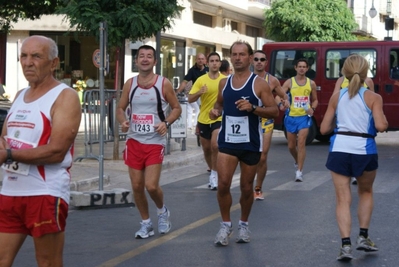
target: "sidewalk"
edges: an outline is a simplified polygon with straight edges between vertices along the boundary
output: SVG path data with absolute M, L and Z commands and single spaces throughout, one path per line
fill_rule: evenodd
M 188 132 L 186 140 L 186 150 L 182 152 L 182 138 L 176 142 L 174 138 L 170 140 L 170 154 L 165 155 L 162 170 L 164 172 L 174 168 L 200 163 L 206 165 L 204 161 L 202 149 L 197 143 L 197 136 Z M 104 176 L 103 185 L 104 189 L 119 188 L 131 188 L 128 172 L 128 169 L 122 158 L 122 153 L 125 145 L 125 141 L 119 141 L 119 160 L 113 160 L 114 142 L 104 144 L 104 149 L 103 172 Z M 71 171 L 71 191 L 78 191 L 99 190 L 100 163 L 99 160 L 92 158 L 85 158 L 80 161 L 75 161 L 72 166 Z M 75 152 L 74 159 L 85 156 L 84 133 L 79 133 L 75 142 Z M 100 148 L 98 144 L 92 145 L 92 155 L 98 157 Z

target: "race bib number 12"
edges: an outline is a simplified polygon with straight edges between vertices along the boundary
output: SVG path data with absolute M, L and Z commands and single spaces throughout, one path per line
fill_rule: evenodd
M 249 127 L 248 116 L 239 117 L 227 116 L 226 117 L 226 123 L 225 138 L 226 142 L 231 143 L 245 143 L 250 141 L 249 134 Z

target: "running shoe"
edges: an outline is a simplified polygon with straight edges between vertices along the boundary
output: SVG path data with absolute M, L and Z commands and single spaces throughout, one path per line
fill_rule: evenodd
M 264 196 L 262 191 L 258 190 L 255 190 L 254 193 L 254 199 L 257 200 L 264 200 Z
M 296 173 L 295 183 L 296 182 L 302 182 L 303 180 L 303 175 L 301 171 L 297 170 Z
M 353 259 L 352 250 L 350 245 L 344 245 L 346 246 L 341 247 L 339 256 L 337 258 L 338 261 L 349 261 Z
M 248 225 L 240 224 L 239 223 L 238 230 L 238 235 L 236 239 L 236 242 L 239 243 L 246 243 L 250 242 L 250 240 L 249 233 L 250 233 Z
M 212 172 L 209 177 L 209 185 L 208 187 L 212 190 L 217 190 L 218 180 L 217 172 L 216 174 L 212 174 Z
M 351 180 L 351 184 L 353 185 L 357 185 L 357 179 L 354 177 L 352 177 Z
M 366 252 L 370 252 L 377 251 L 379 250 L 377 246 L 371 240 L 368 236 L 368 238 L 362 237 L 364 236 L 359 235 L 357 239 L 357 250 L 362 250 Z
M 164 213 L 158 214 L 158 232 L 161 234 L 165 234 L 169 232 L 171 228 L 170 216 L 170 212 L 169 211 L 165 206 L 166 210 Z
M 232 233 L 232 227 L 229 227 L 229 226 L 222 222 L 219 224 L 221 225 L 219 230 L 215 238 L 215 242 L 214 240 L 215 245 L 220 246 L 227 246 L 228 244 L 228 239 L 229 237 Z
M 141 226 L 140 230 L 135 233 L 135 238 L 138 239 L 144 239 L 150 237 L 154 235 L 154 232 L 153 227 L 151 222 L 149 223 L 140 222 Z

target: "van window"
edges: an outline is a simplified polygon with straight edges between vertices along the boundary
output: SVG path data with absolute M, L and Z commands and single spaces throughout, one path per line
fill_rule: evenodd
M 271 65 L 270 73 L 279 79 L 287 79 L 292 77 L 296 75 L 295 67 L 296 61 L 301 58 L 307 59 L 309 64 L 309 71 L 305 74 L 312 80 L 316 75 L 316 60 L 317 56 L 316 51 L 312 50 L 277 50 L 271 56 L 275 58 L 270 61 L 275 63 L 272 67 Z
M 390 53 L 390 77 L 393 79 L 398 79 L 399 81 L 399 61 L 398 63 L 399 57 L 399 50 L 391 50 Z
M 328 50 L 326 57 L 326 64 L 325 68 L 326 72 L 326 78 L 336 79 L 341 76 L 341 70 L 343 66 L 345 59 L 351 54 L 355 53 L 360 55 L 364 57 L 368 61 L 369 65 L 368 77 L 373 78 L 376 74 L 376 50 L 372 49 L 340 49 L 338 50 Z

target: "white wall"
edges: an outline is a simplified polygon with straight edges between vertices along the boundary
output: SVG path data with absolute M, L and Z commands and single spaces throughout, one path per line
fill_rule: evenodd
M 17 92 L 21 89 L 25 88 L 28 84 L 23 74 L 21 66 L 18 60 L 19 55 L 18 54 L 18 40 L 21 44 L 21 42 L 30 35 L 28 31 L 15 31 L 7 37 L 7 42 L 6 65 L 6 93 L 10 96 L 11 100 L 13 100 Z

